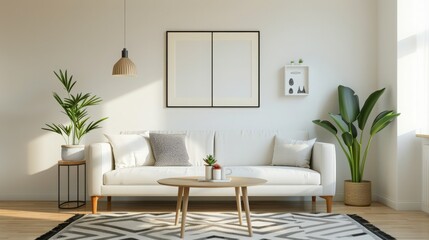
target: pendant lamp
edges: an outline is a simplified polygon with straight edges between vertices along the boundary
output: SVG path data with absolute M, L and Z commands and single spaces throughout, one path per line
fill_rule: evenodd
M 126 48 L 126 0 L 124 0 L 124 47 L 122 51 L 122 57 L 115 64 L 113 68 L 112 75 L 121 76 L 132 76 L 137 75 L 136 67 L 134 63 L 128 58 L 128 52 Z

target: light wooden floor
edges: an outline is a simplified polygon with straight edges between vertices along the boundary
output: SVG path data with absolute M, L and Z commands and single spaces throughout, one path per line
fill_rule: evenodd
M 73 210 L 58 210 L 56 202 L 16 202 L 0 201 L 0 239 L 34 239 L 56 226 L 76 213 L 90 213 L 90 203 L 83 207 Z M 334 202 L 333 211 L 336 213 L 357 214 L 364 218 L 382 230 L 398 239 L 429 239 L 429 214 L 419 211 L 396 211 L 381 204 L 377 203 L 373 203 L 371 207 L 350 207 L 346 206 L 341 202 Z M 310 202 L 289 202 L 267 201 L 250 201 L 250 207 L 252 212 L 325 212 L 325 204 L 322 202 L 318 202 L 314 205 Z M 110 211 L 149 212 L 173 212 L 175 209 L 175 202 L 171 201 L 141 202 L 131 202 L 115 201 L 114 198 Z M 234 201 L 211 202 L 203 201 L 192 201 L 191 199 L 189 205 L 189 211 L 236 211 L 236 206 Z M 99 212 L 101 213 L 109 211 L 106 203 L 101 201 L 99 205 Z

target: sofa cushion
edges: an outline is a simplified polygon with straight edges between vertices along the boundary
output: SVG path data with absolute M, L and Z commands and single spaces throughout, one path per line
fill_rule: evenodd
M 293 167 L 285 166 L 235 166 L 227 167 L 225 168 L 230 168 L 232 171 L 232 176 L 249 177 L 253 177 L 266 179 L 268 185 L 320 185 L 320 173 L 316 171 L 310 169 Z
M 155 159 L 155 166 L 190 166 L 191 164 L 189 161 L 189 156 L 186 149 L 185 134 L 164 134 L 150 133 L 150 141 L 152 149 Z
M 180 167 L 166 167 L 144 166 L 143 167 L 127 168 L 117 169 L 104 174 L 104 185 L 158 185 L 157 180 L 164 178 L 187 176 L 204 176 L 204 166 Z M 267 180 L 267 185 L 320 185 L 321 181 L 319 172 L 310 169 L 284 166 L 230 166 L 232 167 L 223 166 L 232 170 L 232 176 L 251 177 L 262 178 Z
M 112 147 L 115 160 L 115 168 L 133 167 L 138 166 L 150 165 L 154 165 L 154 158 L 153 158 L 150 146 L 149 141 L 144 135 L 137 134 L 131 135 L 115 135 L 105 134 L 105 136 L 109 141 Z
M 273 151 L 275 131 L 244 131 L 217 131 L 215 135 L 215 156 L 220 165 L 239 166 L 244 166 L 267 165 L 271 164 L 272 155 Z
M 150 131 L 150 133 L 176 134 L 186 134 L 186 146 L 189 157 L 189 162 L 194 166 L 204 166 L 203 158 L 209 154 L 214 155 L 214 130 L 192 130 L 184 131 L 166 130 L 164 131 Z M 149 131 L 122 131 L 121 134 L 143 134 Z
M 285 166 L 290 166 L 299 167 L 310 168 L 310 162 L 312 150 L 314 144 L 316 140 L 316 138 L 307 141 L 303 140 L 295 140 L 287 139 L 276 136 L 273 157 L 272 161 L 272 165 Z
M 308 132 L 300 131 L 285 133 L 280 131 L 260 130 L 243 130 L 241 131 L 216 131 L 215 136 L 215 156 L 220 165 L 237 166 L 254 166 L 263 165 L 261 166 L 271 165 L 273 156 L 274 144 L 274 140 L 276 135 L 295 139 L 306 140 L 308 139 Z
M 161 167 L 151 166 L 143 167 L 127 168 L 129 170 L 122 171 L 126 169 L 118 169 L 105 173 L 103 177 L 103 181 L 105 185 L 158 185 L 157 180 L 164 178 L 176 177 L 185 176 L 204 176 L 204 167 L 200 166 L 200 167 L 191 166 L 187 167 L 177 166 Z

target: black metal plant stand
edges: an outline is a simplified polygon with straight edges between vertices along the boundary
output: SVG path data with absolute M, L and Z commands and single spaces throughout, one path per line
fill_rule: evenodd
M 62 160 L 58 161 L 58 208 L 63 209 L 73 209 L 78 208 L 85 205 L 86 203 L 86 162 L 85 160 L 75 161 L 67 161 Z M 67 167 L 67 201 L 63 202 L 62 203 L 60 199 L 61 191 L 61 174 L 60 167 L 64 167 L 62 166 Z M 70 200 L 70 167 L 76 167 L 76 177 L 77 181 L 76 190 L 76 200 Z M 80 177 L 80 173 L 79 169 L 83 164 L 84 170 L 84 195 L 83 193 L 84 198 L 82 200 L 79 198 L 80 194 L 80 188 L 79 190 L 80 185 L 79 183 Z

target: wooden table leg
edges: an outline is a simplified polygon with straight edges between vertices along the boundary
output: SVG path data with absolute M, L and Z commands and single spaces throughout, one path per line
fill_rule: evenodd
M 239 218 L 239 224 L 242 225 L 242 215 L 241 206 L 240 191 L 240 187 L 235 187 L 236 200 L 238 216 Z
M 252 229 L 250 215 L 250 211 L 247 192 L 247 187 L 242 187 L 242 192 L 244 208 L 246 213 L 246 217 L 248 228 L 249 235 L 251 238 L 253 234 Z
M 183 193 L 184 188 L 179 186 L 178 189 L 178 194 L 176 210 L 175 225 L 177 225 L 179 220 L 179 216 L 181 209 Z
M 190 188 L 188 187 L 184 187 L 184 194 L 183 201 L 182 214 L 181 231 L 181 238 L 184 238 L 185 228 L 187 212 L 188 205 L 189 195 Z

